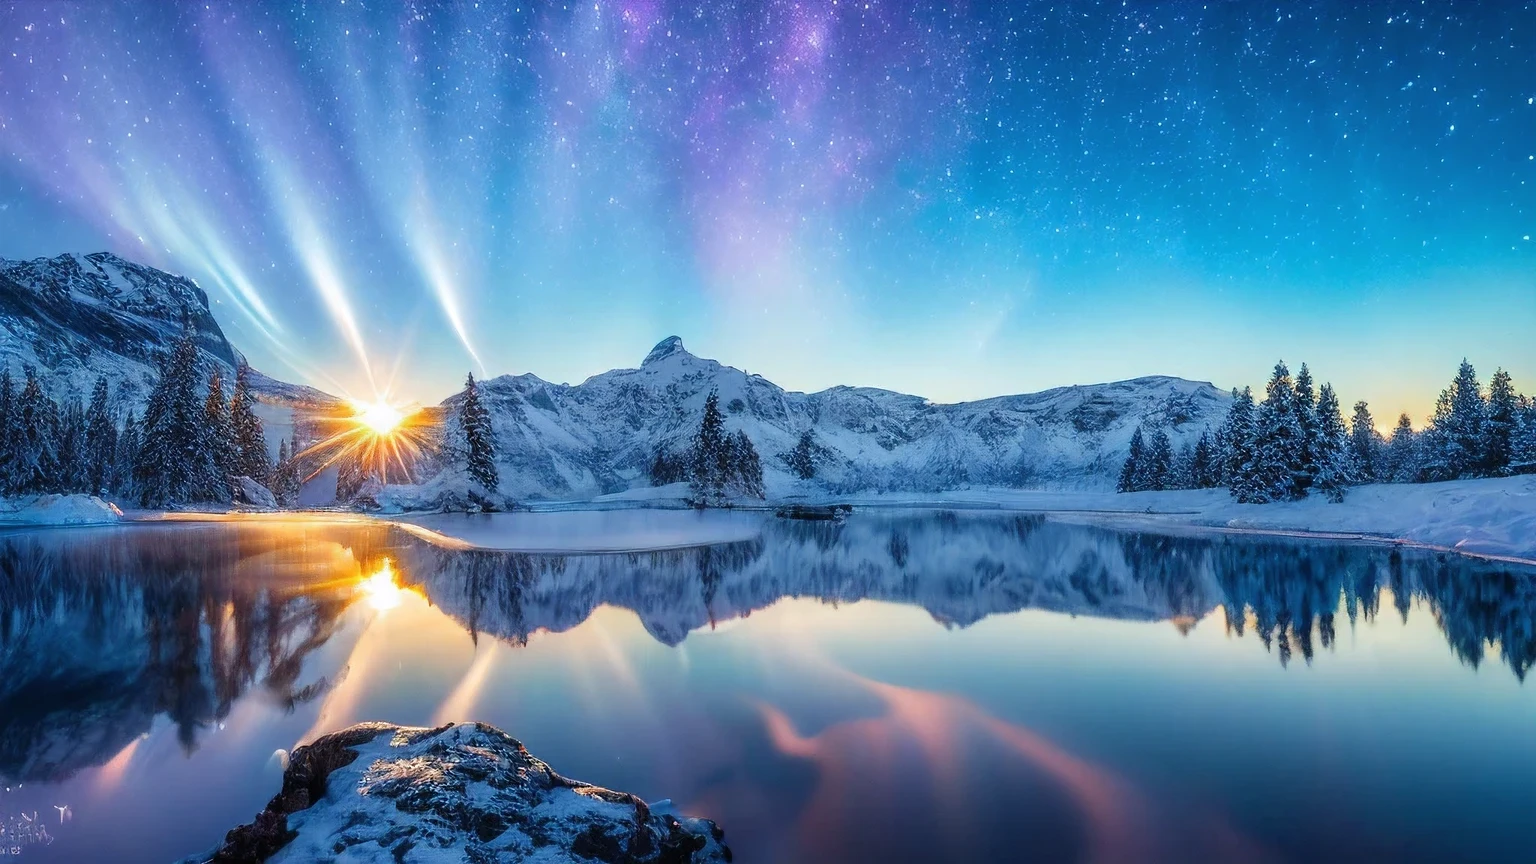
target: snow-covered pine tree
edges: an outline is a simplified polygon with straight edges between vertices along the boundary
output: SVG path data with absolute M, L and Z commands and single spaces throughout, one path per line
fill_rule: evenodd
M 732 438 L 731 451 L 734 484 L 738 492 L 745 496 L 759 498 L 764 498 L 763 472 L 760 457 L 755 447 L 744 431 L 738 430 Z
M 1308 364 L 1302 363 L 1295 380 L 1295 398 L 1296 422 L 1301 432 L 1301 439 L 1294 495 L 1303 497 L 1311 487 L 1320 468 L 1317 454 L 1320 420 L 1317 413 L 1318 399 Z
M 1144 474 L 1143 464 L 1145 460 L 1146 450 L 1143 426 L 1139 426 L 1134 430 L 1129 446 L 1129 450 L 1127 459 L 1123 466 L 1117 485 L 1117 491 L 1123 493 L 1141 491 L 1139 484 Z
M 51 488 L 55 478 L 56 464 L 52 436 L 54 406 L 43 393 L 34 368 L 27 365 L 24 369 L 26 379 L 16 403 L 17 425 L 12 459 L 13 463 L 14 492 L 22 494 L 44 492 Z
M 134 465 L 138 458 L 140 443 L 140 426 L 131 408 L 125 417 L 122 429 L 117 438 L 111 480 L 108 488 L 117 495 L 126 498 L 131 497 L 136 493 L 133 483 Z
M 1355 402 L 1350 431 L 1350 457 L 1353 464 L 1353 472 L 1358 482 L 1365 483 L 1377 482 L 1379 465 L 1383 443 L 1379 432 L 1375 429 L 1374 420 L 1370 412 L 1368 402 L 1362 401 Z
M 297 502 L 302 479 L 301 454 L 296 438 L 291 442 L 286 439 L 281 439 L 277 462 L 272 472 L 270 490 L 283 506 L 294 506 Z
M 1223 473 L 1231 495 L 1237 501 L 1247 503 L 1256 501 L 1255 472 L 1257 435 L 1255 406 L 1251 388 L 1245 387 L 1240 391 L 1234 389 L 1232 393 L 1233 401 L 1219 435 L 1222 446 Z
M 470 373 L 467 378 L 459 408 L 459 423 L 465 438 L 467 469 L 471 479 L 489 493 L 496 493 L 499 487 L 499 476 L 495 461 L 497 452 L 496 441 L 488 409 L 483 404 L 476 381 Z
M 0 374 L 0 494 L 12 494 L 15 484 L 12 459 L 17 426 L 16 403 L 16 395 L 12 378 L 8 365 Z
M 45 473 L 50 479 L 44 491 L 71 494 L 83 491 L 87 483 L 88 472 L 86 466 L 87 454 L 84 441 L 84 411 L 77 397 L 62 405 L 51 403 L 52 438 L 54 442 L 55 463 L 45 468 Z
M 249 382 L 250 366 L 242 362 L 237 368 L 234 388 L 230 401 L 230 423 L 233 433 L 235 453 L 235 475 L 249 477 L 259 483 L 268 484 L 272 468 L 262 423 L 254 412 L 255 398 Z
M 1536 398 L 1523 397 L 1521 408 L 1518 414 L 1517 435 L 1514 451 L 1514 460 L 1517 467 L 1536 466 Z
M 802 432 L 795 447 L 783 458 L 790 469 L 799 479 L 806 480 L 814 478 L 816 471 L 816 447 L 812 430 L 808 429 Z
M 1400 416 L 1385 451 L 1386 477 L 1390 482 L 1407 483 L 1421 481 L 1422 466 L 1418 443 L 1418 435 L 1413 428 L 1411 418 L 1405 413 Z
M 1325 383 L 1321 388 L 1315 410 L 1316 426 L 1313 457 L 1316 468 L 1313 487 L 1335 502 L 1343 502 L 1346 488 L 1355 481 L 1351 468 L 1349 434 L 1345 426 L 1337 396 L 1330 384 Z
M 1442 392 L 1437 402 L 1436 411 L 1420 448 L 1428 480 L 1458 479 L 1477 475 L 1484 460 L 1484 431 L 1487 407 L 1473 366 L 1464 358 L 1450 387 Z
M 723 417 L 718 406 L 718 394 L 712 390 L 706 398 L 703 417 L 691 447 L 690 496 L 695 505 L 701 507 L 719 503 L 724 499 L 725 486 L 730 470 L 730 456 L 726 433 L 723 427 Z
M 1221 473 L 1210 431 L 1205 429 L 1191 451 L 1189 467 L 1189 481 L 1192 488 L 1202 489 L 1215 488 L 1221 484 Z
M 1300 425 L 1295 387 L 1286 364 L 1282 360 L 1276 366 L 1266 389 L 1266 398 L 1256 412 L 1256 441 L 1253 477 L 1253 500 L 1260 503 L 1279 500 L 1293 500 L 1305 494 L 1302 488 L 1303 431 Z
M 1501 368 L 1496 371 L 1490 382 L 1488 395 L 1487 414 L 1483 434 L 1481 474 L 1485 476 L 1506 476 L 1513 461 L 1520 407 L 1520 398 L 1514 389 L 1510 374 Z
M 85 447 L 88 477 L 86 485 L 90 494 L 102 494 L 109 487 L 116 454 L 117 428 L 111 415 L 107 381 L 102 375 L 94 385 L 90 404 L 86 413 Z
M 222 375 L 216 365 L 210 372 L 204 404 L 204 429 L 206 444 L 214 471 L 213 476 L 207 478 L 205 493 L 207 500 L 222 500 L 237 471 L 238 456 L 228 402 L 225 397 Z
M 199 399 L 200 365 L 194 330 L 189 320 L 183 325 L 183 333 L 170 351 L 162 357 L 159 379 L 150 394 L 141 427 L 142 439 L 134 475 L 142 507 L 164 507 L 180 503 L 210 500 L 218 477 L 205 428 L 205 407 Z
M 1142 477 L 1140 482 L 1141 488 L 1153 491 L 1159 491 L 1172 488 L 1174 468 L 1174 455 L 1170 439 L 1166 430 L 1159 427 L 1153 435 L 1147 450 Z

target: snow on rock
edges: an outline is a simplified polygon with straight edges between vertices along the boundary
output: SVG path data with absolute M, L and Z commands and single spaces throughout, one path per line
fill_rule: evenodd
M 0 524 L 47 525 L 94 525 L 116 523 L 122 518 L 122 512 L 114 505 L 95 496 L 77 494 L 69 495 L 47 494 L 29 498 L 15 499 L 0 504 Z
M 766 379 L 689 353 L 677 337 L 669 337 L 654 347 L 638 369 L 615 369 L 574 385 L 549 383 L 531 374 L 493 378 L 479 385 L 497 434 L 502 492 L 521 501 L 590 499 L 650 485 L 646 470 L 659 447 L 681 452 L 695 433 L 708 392 L 717 391 L 728 431 L 744 430 L 760 452 L 769 499 L 819 494 L 882 491 L 928 492 L 973 487 L 1112 489 L 1138 423 L 1167 427 L 1176 448 L 1219 426 L 1231 398 L 1212 385 L 1168 377 L 1152 377 L 947 405 L 875 388 L 838 387 L 812 394 L 786 391 Z M 812 433 L 820 455 L 817 476 L 808 482 L 792 476 L 782 458 L 807 430 Z M 456 412 L 458 396 L 441 406 L 448 417 Z
M 721 830 L 709 820 L 682 818 L 653 810 L 637 797 L 564 778 L 500 730 L 481 723 L 452 724 L 435 729 L 408 728 L 381 723 L 364 723 L 326 736 L 292 751 L 281 791 L 251 823 L 231 830 L 213 855 L 188 860 L 219 862 L 370 862 L 481 861 L 580 862 L 597 861 L 677 864 L 730 861 Z
M 254 508 L 264 510 L 277 510 L 279 506 L 275 496 L 267 487 L 247 476 L 240 476 L 235 479 L 236 502 Z

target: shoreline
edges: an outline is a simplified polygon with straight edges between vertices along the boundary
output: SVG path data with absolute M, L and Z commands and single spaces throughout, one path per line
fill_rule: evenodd
M 1516 477 L 1428 484 L 1397 484 L 1355 487 L 1343 504 L 1316 499 L 1266 504 L 1237 504 L 1221 489 L 1134 493 L 973 489 L 928 494 L 906 493 L 817 497 L 702 510 L 681 506 L 681 500 L 654 496 L 529 503 L 527 509 L 491 514 L 419 513 L 368 513 L 335 509 L 267 511 L 120 511 L 103 501 L 116 517 L 93 522 L 58 522 L 0 519 L 0 530 L 179 523 L 284 522 L 391 525 L 419 539 L 448 549 L 516 552 L 535 555 L 610 555 L 668 551 L 740 541 L 753 537 L 752 520 L 774 519 L 773 509 L 784 504 L 850 504 L 858 510 L 959 511 L 1035 514 L 1070 523 L 1174 534 L 1230 534 L 1404 546 L 1524 566 L 1536 566 L 1536 477 Z M 547 538 L 563 536 L 566 543 L 549 543 Z M 622 542 L 625 534 L 637 534 L 635 542 Z

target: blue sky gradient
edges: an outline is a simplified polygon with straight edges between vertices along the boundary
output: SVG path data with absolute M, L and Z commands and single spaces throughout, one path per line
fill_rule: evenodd
M 1276 359 L 1306 360 L 1348 400 L 1370 399 L 1384 425 L 1402 409 L 1422 418 L 1464 354 L 1486 375 L 1503 364 L 1525 390 L 1536 389 L 1536 11 L 1533 3 L 1103 3 L 923 4 L 876 2 L 681 3 L 639 0 L 568 5 L 338 0 L 280 3 L 0 3 L 0 257 L 106 249 L 199 279 L 234 340 L 266 372 L 354 395 L 436 402 L 472 370 L 570 381 L 636 362 L 663 336 L 798 390 L 848 383 L 888 387 L 948 401 L 1150 374 L 1259 385 Z

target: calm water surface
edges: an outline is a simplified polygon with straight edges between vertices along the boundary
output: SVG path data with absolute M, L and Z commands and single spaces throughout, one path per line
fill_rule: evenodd
M 740 862 L 1043 861 L 1536 861 L 1536 690 L 1523 682 L 1536 654 L 1536 571 L 1394 548 L 1234 537 L 1174 538 L 1060 524 L 1030 516 L 861 512 L 842 526 L 768 520 L 755 538 L 719 545 L 646 554 L 566 555 L 446 551 L 383 525 L 292 523 L 186 524 L 0 534 L 0 822 L 7 860 L 166 862 L 208 847 L 263 806 L 279 785 L 278 751 L 361 719 L 423 725 L 476 718 L 503 727 L 561 772 L 719 820 Z

